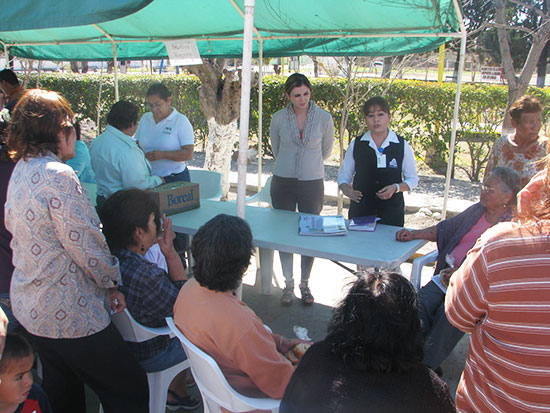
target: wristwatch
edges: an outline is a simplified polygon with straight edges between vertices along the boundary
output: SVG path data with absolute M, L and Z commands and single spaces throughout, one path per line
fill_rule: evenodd
M 396 190 L 395 194 L 400 193 L 398 192 L 402 192 L 400 190 L 400 186 L 397 182 L 396 184 L 395 182 Z

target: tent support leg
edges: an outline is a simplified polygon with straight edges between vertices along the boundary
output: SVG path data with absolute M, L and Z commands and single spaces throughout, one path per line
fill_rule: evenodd
M 246 173 L 247 167 L 247 158 L 249 122 L 251 75 L 252 48 L 255 0 L 245 0 L 244 23 L 243 57 L 241 87 L 240 118 L 239 126 L 240 130 L 239 145 L 238 170 L 237 203 L 237 217 L 245 218 Z
M 467 32 L 464 25 L 460 8 L 458 4 L 457 0 L 453 0 L 461 28 L 461 45 L 458 75 L 457 82 L 457 89 L 455 97 L 455 101 L 453 114 L 451 140 L 449 150 L 449 159 L 447 167 L 444 196 L 442 211 L 442 221 L 446 218 L 448 198 L 450 187 L 450 180 L 453 164 L 457 130 L 458 116 L 460 106 L 461 86 L 465 60 Z
M 114 73 L 114 77 L 115 97 L 115 102 L 119 102 L 119 98 L 118 77 L 118 67 L 117 54 L 117 50 L 116 43 L 112 43 L 113 51 L 113 58 L 114 68 L 113 66 Z
M 259 90 L 258 99 L 258 105 L 259 109 L 258 114 L 259 118 L 258 119 L 258 190 L 257 188 L 258 194 L 262 187 L 262 172 L 263 150 L 263 38 L 258 39 L 259 49 L 259 81 L 258 86 Z

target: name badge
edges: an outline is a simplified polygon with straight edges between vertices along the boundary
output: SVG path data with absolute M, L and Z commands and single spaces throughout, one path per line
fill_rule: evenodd
M 386 155 L 384 154 L 382 154 L 377 156 L 377 168 L 386 168 Z

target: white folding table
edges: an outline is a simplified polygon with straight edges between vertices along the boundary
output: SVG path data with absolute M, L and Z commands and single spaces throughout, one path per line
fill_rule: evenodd
M 415 240 L 407 242 L 399 242 L 395 240 L 395 233 L 401 228 L 379 224 L 374 232 L 366 232 L 350 231 L 342 236 L 303 236 L 298 234 L 299 218 L 299 213 L 268 208 L 251 206 L 245 206 L 245 219 L 251 227 L 255 246 L 263 248 L 350 263 L 371 267 L 386 268 L 394 268 L 404 262 L 427 242 L 423 240 Z M 193 235 L 198 231 L 199 227 L 218 214 L 236 215 L 236 203 L 207 200 L 201 200 L 200 208 L 172 215 L 172 223 L 174 231 Z

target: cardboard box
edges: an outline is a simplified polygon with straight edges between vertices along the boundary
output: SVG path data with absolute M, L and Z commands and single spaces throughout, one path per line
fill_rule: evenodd
M 199 184 L 180 181 L 176 182 L 166 183 L 146 191 L 152 197 L 159 207 L 161 214 L 172 215 L 181 212 L 200 207 L 200 199 Z

